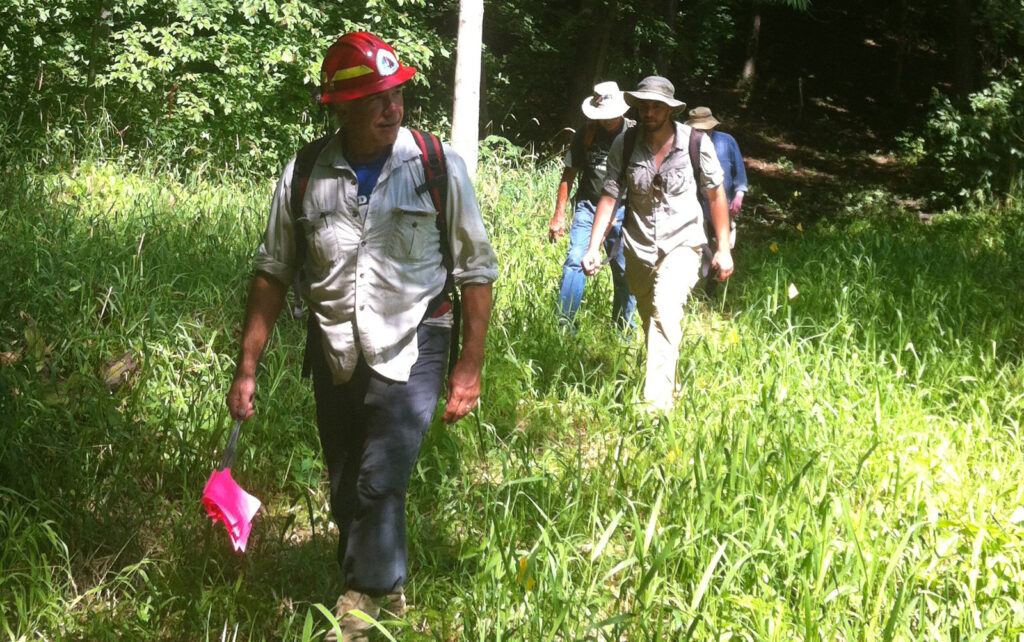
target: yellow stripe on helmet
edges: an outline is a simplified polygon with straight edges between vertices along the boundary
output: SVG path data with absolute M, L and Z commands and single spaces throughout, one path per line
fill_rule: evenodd
M 346 80 L 359 77 L 364 75 L 373 73 L 373 70 L 364 65 L 358 65 L 358 66 L 341 69 L 335 72 L 330 82 L 335 82 L 341 80 Z

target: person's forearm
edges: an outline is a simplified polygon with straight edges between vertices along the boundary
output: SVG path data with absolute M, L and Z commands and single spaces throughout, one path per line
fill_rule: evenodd
M 557 192 L 555 212 L 554 213 L 556 217 L 564 217 L 566 205 L 568 201 L 569 183 L 564 180 L 562 180 L 559 184 Z
M 270 333 L 284 304 L 288 286 L 264 274 L 257 273 L 252 277 L 246 309 L 246 315 L 242 338 L 241 351 L 236 368 L 236 376 L 254 376 L 258 362 Z
M 563 169 L 557 192 L 555 213 L 555 217 L 564 217 L 566 205 L 568 201 L 570 188 L 573 183 L 577 173 L 576 169 L 569 167 Z
M 707 194 L 711 216 L 711 221 L 715 232 L 718 248 L 730 248 L 730 223 L 727 199 L 723 185 L 719 185 L 714 188 L 707 190 Z
M 614 198 L 604 193 L 599 201 L 595 212 L 590 242 L 588 248 L 588 252 L 595 252 L 599 250 L 602 245 L 608 229 L 616 202 Z
M 489 282 L 485 284 L 468 284 L 462 288 L 462 344 L 460 354 L 460 361 L 466 361 L 477 369 L 482 368 L 486 335 L 489 324 L 492 302 L 492 286 Z

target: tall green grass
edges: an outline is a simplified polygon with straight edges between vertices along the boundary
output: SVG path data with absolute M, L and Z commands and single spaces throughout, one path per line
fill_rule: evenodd
M 1021 433 L 1024 326 L 1024 208 L 938 217 L 930 227 L 909 221 L 893 206 L 867 198 L 804 231 L 776 226 L 743 230 L 736 277 L 717 300 L 695 297 L 686 316 L 677 410 L 664 421 L 635 410 L 642 371 L 640 337 L 622 341 L 610 325 L 610 277 L 604 272 L 590 282 L 575 336 L 558 331 L 553 312 L 565 245 L 545 242 L 558 168 L 536 171 L 502 150 L 486 155 L 477 190 L 501 261 L 479 419 L 430 428 L 410 491 L 410 610 L 406 621 L 384 625 L 402 639 L 543 640 L 1015 639 L 1024 634 L 1024 470 Z M 258 375 L 257 416 L 245 424 L 234 476 L 264 502 L 246 555 L 236 555 L 199 509 L 199 494 L 230 426 L 223 404 L 236 353 L 248 267 L 259 240 L 272 183 L 204 175 L 173 181 L 160 172 L 126 172 L 113 165 L 82 163 L 65 172 L 9 172 L 0 178 L 0 250 L 6 273 L 0 298 L 0 631 L 9 639 L 309 639 L 330 625 L 318 605 L 332 605 L 340 588 L 308 385 L 299 378 L 303 326 L 282 317 Z

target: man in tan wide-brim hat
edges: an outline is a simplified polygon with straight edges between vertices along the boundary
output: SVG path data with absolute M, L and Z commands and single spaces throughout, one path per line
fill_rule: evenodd
M 583 100 L 581 108 L 588 124 L 576 132 L 564 161 L 564 168 L 558 188 L 555 212 L 549 223 L 548 241 L 555 242 L 564 234 L 566 226 L 565 211 L 571 187 L 577 175 L 581 177 L 573 199 L 575 204 L 573 218 L 569 234 L 569 245 L 563 267 L 558 299 L 559 322 L 571 328 L 582 299 L 586 279 L 581 262 L 590 242 L 595 210 L 600 199 L 605 177 L 606 158 L 616 136 L 635 123 L 623 117 L 629 108 L 617 83 L 608 81 L 595 84 L 592 95 Z M 604 244 L 611 265 L 613 289 L 612 320 L 622 329 L 633 326 L 635 299 L 629 292 L 625 279 L 625 262 L 620 239 L 623 208 L 619 206 L 614 213 L 614 219 Z
M 708 241 L 703 224 L 704 217 L 697 190 L 704 189 L 710 204 L 710 215 L 718 245 L 711 262 L 722 281 L 734 272 L 729 242 L 729 219 L 723 186 L 723 173 L 710 138 L 702 136 L 695 152 L 698 167 L 695 172 L 690 151 L 691 127 L 672 121 L 672 115 L 685 108 L 685 103 L 675 98 L 673 83 L 658 75 L 642 79 L 636 90 L 624 92 L 625 102 L 636 108 L 639 118 L 637 133 L 618 136 L 609 152 L 606 179 L 595 217 L 590 245 L 582 263 L 587 274 L 595 274 L 601 267 L 600 244 L 616 201 L 625 197 L 628 214 L 623 224 L 627 284 L 636 298 L 647 345 L 647 355 L 644 397 L 650 409 L 666 413 L 672 409 L 676 366 L 682 337 L 681 324 L 685 302 L 698 280 L 701 263 L 701 249 Z
M 743 159 L 737 142 L 730 134 L 714 129 L 721 123 L 707 106 L 699 106 L 689 111 L 688 125 L 693 128 L 705 131 L 712 141 L 724 173 L 724 187 L 730 215 L 731 236 L 730 240 L 731 246 L 735 248 L 735 218 L 739 215 L 745 194 L 749 189 Z

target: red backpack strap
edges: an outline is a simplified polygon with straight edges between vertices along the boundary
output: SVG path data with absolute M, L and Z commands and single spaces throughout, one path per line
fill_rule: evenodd
M 458 359 L 461 327 L 461 308 L 459 294 L 455 285 L 453 275 L 454 262 L 450 244 L 446 207 L 448 194 L 448 176 L 444 151 L 441 141 L 432 133 L 409 129 L 420 151 L 424 172 L 424 183 L 414 189 L 419 196 L 428 191 L 438 214 L 436 221 L 439 232 L 442 261 L 447 273 L 446 281 L 442 295 L 450 300 L 453 317 L 453 334 L 451 338 L 448 369 L 450 373 Z
M 432 201 L 439 214 L 443 214 L 447 193 L 447 173 L 443 147 L 439 139 L 432 134 L 412 129 L 410 131 L 420 151 L 424 170 L 425 182 L 421 185 L 416 187 L 416 193 L 420 195 L 429 191 Z M 439 225 L 444 225 L 443 217 L 439 217 Z

